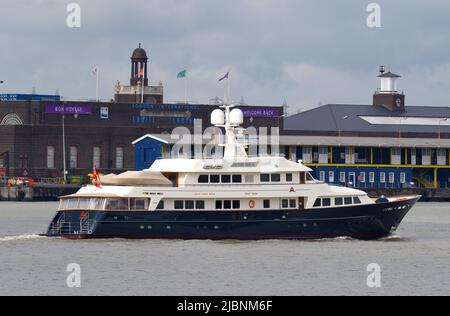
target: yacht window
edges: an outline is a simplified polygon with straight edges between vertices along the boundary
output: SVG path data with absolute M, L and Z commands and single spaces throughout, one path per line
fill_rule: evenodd
M 180 200 L 175 200 L 174 203 L 174 207 L 177 211 L 178 210 L 184 209 L 184 201 Z
M 89 209 L 90 203 L 90 199 L 79 199 L 79 203 L 78 208 L 81 209 Z
M 330 206 L 331 204 L 331 199 L 329 198 L 325 198 L 323 199 L 322 200 L 322 206 Z
M 232 205 L 233 209 L 240 209 L 240 200 L 233 200 Z
M 222 209 L 222 205 L 223 205 L 221 200 L 216 200 L 215 205 L 216 203 L 216 209 Z
M 90 202 L 90 209 L 98 210 L 102 210 L 104 205 L 105 199 L 103 198 L 92 198 Z
M 254 176 L 252 175 L 245 175 L 245 183 L 253 183 L 254 181 Z
M 343 198 L 335 198 L 335 205 L 339 206 L 342 205 L 343 205 Z
M 235 183 L 242 183 L 242 175 L 233 175 L 232 178 L 232 182 Z
M 296 208 L 296 200 L 294 199 L 290 199 L 289 202 L 289 207 L 292 208 Z
M 232 208 L 232 204 L 231 200 L 224 200 L 223 203 L 223 208 L 226 209 L 230 209 Z
M 291 173 L 287 173 L 289 174 L 286 174 L 286 182 L 292 182 L 293 180 L 293 175 Z
M 130 209 L 133 210 L 145 210 L 149 208 L 147 207 L 146 206 L 146 199 L 140 198 L 134 198 L 130 199 Z
M 209 181 L 209 176 L 207 175 L 200 175 L 198 179 L 198 183 L 208 183 Z
M 119 198 L 115 199 L 107 199 L 106 206 L 105 208 L 108 210 L 128 210 L 128 199 L 122 199 Z
M 68 209 L 69 199 L 61 199 L 60 201 L 60 205 L 59 210 L 64 210 Z
M 271 206 L 271 201 L 269 200 L 264 200 L 263 202 L 263 206 L 265 209 L 269 209 Z
M 185 203 L 185 209 L 194 209 L 194 201 L 192 200 L 186 200 Z
M 157 206 L 156 209 L 161 210 L 165 208 L 164 205 L 164 200 L 160 200 L 160 201 Z
M 313 206 L 314 207 L 320 207 L 321 205 L 321 199 L 319 198 L 317 199 L 316 200 Z
M 285 199 L 283 199 L 281 205 L 282 203 L 282 208 L 288 208 L 289 206 L 289 200 Z
M 270 175 L 268 174 L 261 174 L 260 177 L 260 181 L 263 182 L 270 182 Z
M 220 176 L 218 175 L 210 175 L 210 182 L 213 183 L 220 183 Z
M 222 183 L 231 183 L 231 175 L 222 175 L 221 178 Z
M 362 203 L 359 197 L 354 197 L 353 200 L 354 204 L 361 204 Z
M 198 209 L 205 209 L 205 201 L 203 200 L 198 200 L 196 201 L 195 202 L 195 208 Z
M 72 199 L 68 199 L 67 206 L 66 210 L 67 209 L 77 209 L 78 207 L 78 199 L 76 198 Z
M 314 181 L 314 179 L 310 173 L 308 171 L 306 174 L 306 180 L 309 181 Z
M 271 181 L 274 182 L 280 182 L 281 180 L 281 175 L 279 174 L 271 174 Z
M 352 203 L 352 198 L 350 197 L 345 197 L 344 200 L 344 204 L 347 205 L 351 205 Z

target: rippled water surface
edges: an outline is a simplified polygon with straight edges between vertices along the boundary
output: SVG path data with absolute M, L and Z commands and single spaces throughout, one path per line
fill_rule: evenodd
M 39 237 L 38 234 L 44 232 L 57 207 L 57 203 L 18 203 L 0 202 L 0 295 L 257 295 L 432 295 L 450 295 L 450 203 L 419 203 L 407 217 L 395 235 L 384 240 L 367 242 L 341 238 L 330 240 L 308 241 L 285 241 L 281 240 L 249 241 L 115 240 L 68 240 Z M 81 288 L 67 288 L 66 283 L 66 266 L 71 263 L 78 263 L 81 267 Z M 368 275 L 366 268 L 371 262 L 381 265 L 381 288 L 369 288 L 366 283 Z

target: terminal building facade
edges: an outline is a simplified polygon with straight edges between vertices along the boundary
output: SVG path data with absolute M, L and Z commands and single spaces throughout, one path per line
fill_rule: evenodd
M 147 134 L 169 135 L 175 127 L 183 126 L 192 130 L 196 119 L 202 120 L 204 128 L 209 127 L 209 115 L 218 106 L 209 104 L 164 104 L 163 85 L 149 86 L 147 55 L 143 48 L 139 47 L 132 52 L 130 85 L 125 86 L 118 83 L 115 88 L 114 100 L 110 102 L 82 101 L 61 101 L 58 96 L 18 95 L 2 95 L 0 102 L 0 177 L 28 177 L 38 179 L 63 177 L 64 156 L 68 179 L 89 174 L 95 165 L 102 173 L 118 173 L 135 169 L 133 141 Z M 245 114 L 245 126 L 270 126 L 282 123 L 283 107 L 279 106 L 264 107 L 242 106 Z
M 359 188 L 403 188 L 413 186 L 431 189 L 450 188 L 450 107 L 405 106 L 405 95 L 396 89 L 396 80 L 401 76 L 381 71 L 381 88 L 374 93 L 372 105 L 345 105 L 331 104 L 288 117 L 285 121 L 282 142 L 284 153 L 293 160 L 300 159 L 314 169 L 315 177 L 327 182 L 344 185 L 349 183 Z
M 61 178 L 65 160 L 68 177 L 86 175 L 96 166 L 104 173 L 117 173 L 149 166 L 159 153 L 168 155 L 173 145 L 169 135 L 175 127 L 184 126 L 192 131 L 195 119 L 202 119 L 204 129 L 210 126 L 210 113 L 218 106 L 206 104 L 165 104 L 163 85 L 149 86 L 148 69 L 148 58 L 144 49 L 139 46 L 132 54 L 130 86 L 117 83 L 113 102 L 90 102 L 62 101 L 56 96 L 8 98 L 0 102 L 0 176 L 46 178 Z M 350 105 L 330 104 L 286 117 L 282 106 L 238 106 L 243 110 L 245 117 L 244 127 L 280 127 L 279 146 L 277 150 L 293 161 L 301 160 L 312 168 L 317 179 L 340 185 L 351 185 L 363 189 L 420 187 L 429 189 L 450 188 L 450 107 L 407 106 L 405 95 L 397 90 L 396 83 L 400 76 L 382 70 L 380 76 L 381 84 L 373 96 L 373 105 Z M 157 153 L 146 157 L 136 157 L 151 152 Z M 155 150 L 155 146 L 162 146 L 160 150 Z

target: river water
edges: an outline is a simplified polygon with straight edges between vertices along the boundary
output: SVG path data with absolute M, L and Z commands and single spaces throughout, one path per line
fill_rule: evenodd
M 68 240 L 39 237 L 38 234 L 44 232 L 57 207 L 57 203 L 32 203 L 0 202 L 0 295 L 250 295 L 254 296 L 271 295 L 450 295 L 450 203 L 418 203 L 403 222 L 395 236 L 378 241 L 360 241 L 343 238 L 313 241 L 289 241 L 277 240 L 255 241 L 112 240 Z M 81 288 L 69 288 L 66 281 L 70 273 L 65 270 L 70 263 L 77 263 L 81 268 Z M 381 269 L 381 287 L 371 288 L 367 286 L 367 265 L 377 263 Z

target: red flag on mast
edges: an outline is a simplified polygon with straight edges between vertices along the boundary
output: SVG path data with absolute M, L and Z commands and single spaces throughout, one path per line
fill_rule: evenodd
M 100 177 L 100 176 L 96 167 L 97 166 L 94 166 L 93 171 L 93 180 L 95 187 L 100 188 L 102 188 Z
M 137 75 L 135 76 L 139 78 L 144 77 L 145 72 L 144 68 L 141 68 L 137 74 L 135 74 Z

